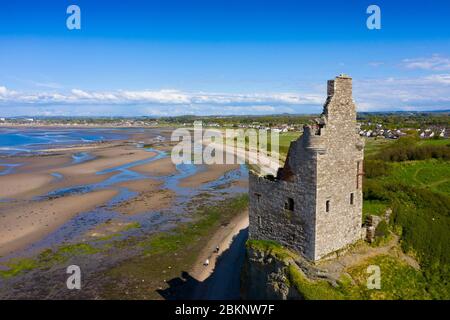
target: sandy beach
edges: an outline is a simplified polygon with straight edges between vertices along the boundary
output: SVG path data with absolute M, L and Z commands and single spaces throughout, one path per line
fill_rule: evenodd
M 61 147 L 49 148 L 43 153 L 32 153 L 2 156 L 2 162 L 13 166 L 0 166 L 8 170 L 7 174 L 0 176 L 0 254 L 1 259 L 0 270 L 8 269 L 16 256 L 36 259 L 43 250 L 56 250 L 63 245 L 78 244 L 104 248 L 99 259 L 90 260 L 82 255 L 73 257 L 81 266 L 83 258 L 90 267 L 83 266 L 87 276 L 93 276 L 103 267 L 112 268 L 123 259 L 140 257 L 139 247 L 123 251 L 129 241 L 145 241 L 145 237 L 161 230 L 170 230 L 192 214 L 197 206 L 214 206 L 213 199 L 224 199 L 231 195 L 221 185 L 247 187 L 246 175 L 241 173 L 239 165 L 201 165 L 194 167 L 176 167 L 170 159 L 171 142 L 167 141 L 151 144 L 151 148 L 143 148 L 139 141 L 150 141 L 155 132 L 149 131 L 139 135 L 140 140 L 128 140 Z M 236 239 L 241 239 L 242 230 L 249 224 L 247 214 L 243 213 L 205 238 L 185 270 L 192 268 L 192 275 L 201 281 L 209 278 L 216 265 L 221 269 L 221 262 L 216 259 L 224 252 L 237 252 L 230 245 Z M 19 285 L 20 297 L 41 297 L 40 293 L 30 293 L 29 288 L 42 285 L 51 290 L 53 281 L 42 284 L 42 275 L 52 271 L 38 269 L 15 276 L 6 286 L 2 294 L 13 297 L 9 286 Z M 26 287 L 22 286 L 22 275 L 34 279 Z M 207 258 L 211 261 L 208 267 L 203 267 L 203 261 Z M 216 187 L 204 188 L 208 182 L 213 182 Z M 219 254 L 213 252 L 218 244 L 220 248 Z M 225 174 L 237 169 L 236 174 L 230 175 Z M 198 261 L 192 264 L 199 252 Z M 148 289 L 155 290 L 157 286 Z
M 114 197 L 124 188 L 137 194 L 113 205 L 108 209 L 125 215 L 133 215 L 170 208 L 177 194 L 172 190 L 162 188 L 163 181 L 149 178 L 171 176 L 177 173 L 177 168 L 172 162 L 170 156 L 146 163 L 139 164 L 139 161 L 146 161 L 156 156 L 157 152 L 147 150 L 127 141 L 116 141 L 90 144 L 83 146 L 48 148 L 42 155 L 3 157 L 4 163 L 19 164 L 12 173 L 0 177 L 0 211 L 0 255 L 4 255 L 26 247 L 41 239 L 78 214 L 103 205 Z M 179 181 L 179 186 L 186 188 L 197 188 L 206 183 L 216 180 L 226 173 L 239 167 L 238 165 L 209 165 L 197 173 Z M 73 192 L 44 196 L 56 191 L 98 184 L 120 173 L 118 169 L 101 174 L 97 173 L 110 169 L 134 163 L 133 172 L 143 175 L 142 178 L 123 181 L 103 187 L 98 190 L 88 190 L 82 193 Z M 73 154 L 84 151 L 90 155 L 89 160 L 79 163 L 74 163 Z M 170 145 L 162 145 L 160 150 L 170 151 Z M 140 133 L 139 138 L 144 139 L 144 135 Z
M 149 152 L 143 149 L 139 149 L 131 146 L 118 146 L 116 147 L 107 148 L 89 152 L 94 156 L 97 157 L 96 159 L 83 163 L 62 168 L 58 172 L 62 174 L 93 174 L 97 172 L 118 166 L 145 159 L 150 158 L 157 154 L 154 152 Z
M 209 240 L 200 253 L 195 264 L 190 272 L 191 276 L 197 280 L 203 282 L 212 274 L 215 268 L 217 260 L 223 252 L 228 250 L 235 236 L 242 230 L 248 227 L 249 222 L 248 215 L 248 211 L 245 211 L 232 219 L 226 226 L 222 226 L 217 232 L 212 235 Z M 210 260 L 208 266 L 203 266 L 206 259 Z M 218 254 L 214 252 L 218 245 L 220 250 Z
M 239 168 L 239 165 L 235 164 L 216 164 L 212 165 L 207 165 L 206 170 L 198 173 L 199 174 L 182 179 L 179 185 L 185 188 L 196 188 L 205 183 L 213 181 L 219 178 L 228 172 Z
M 107 201 L 117 194 L 117 190 L 104 190 L 80 195 L 76 195 L 44 201 L 20 204 L 13 207 L 4 209 L 0 211 L 0 256 L 7 254 L 24 247 L 40 239 L 55 230 L 73 216 L 77 214 L 94 208 L 98 205 Z
M 97 183 L 109 178 L 115 173 L 95 174 L 100 171 L 154 157 L 156 153 L 147 151 L 128 144 L 96 144 L 76 151 L 87 151 L 93 156 L 93 160 L 73 165 L 72 155 L 75 151 L 70 148 L 49 149 L 51 153 L 43 155 L 4 158 L 5 163 L 20 163 L 15 172 L 7 175 L 0 176 L 0 196 L 3 200 L 0 204 L 0 256 L 22 249 L 46 236 L 70 219 L 80 213 L 92 210 L 110 200 L 119 193 L 118 188 L 106 189 L 79 194 L 68 194 L 63 196 L 46 198 L 42 200 L 33 200 L 37 196 L 42 196 L 54 190 Z M 169 205 L 171 199 L 168 195 L 158 192 L 158 184 L 143 184 L 139 186 L 139 182 L 133 182 L 127 187 L 137 187 L 140 196 L 127 202 L 121 208 L 124 213 L 134 213 L 149 207 L 161 208 Z M 153 200 L 153 192 L 157 193 Z
M 33 191 L 38 190 L 51 182 L 54 178 L 50 174 L 42 173 L 26 174 L 28 173 L 18 173 L 20 174 L 15 174 L 0 176 L 0 198 L 23 198 L 25 194 Z
M 126 182 L 119 184 L 119 186 L 126 187 L 133 191 L 138 192 L 139 195 L 129 200 L 123 201 L 119 204 L 112 207 L 111 209 L 119 212 L 123 214 L 136 214 L 146 212 L 159 210 L 167 208 L 171 205 L 175 195 L 171 190 L 159 189 L 162 183 L 151 179 L 144 179 L 140 180 Z
M 176 171 L 176 167 L 173 163 L 170 157 L 166 158 L 164 158 L 150 163 L 137 166 L 133 169 L 136 171 L 144 174 L 148 174 L 152 176 L 166 176 L 174 174 Z

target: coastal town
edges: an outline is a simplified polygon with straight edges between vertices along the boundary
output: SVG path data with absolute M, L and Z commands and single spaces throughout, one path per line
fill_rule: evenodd
M 225 128 L 254 129 L 282 133 L 295 132 L 299 134 L 303 133 L 303 126 L 313 121 L 318 115 L 289 115 L 290 123 L 284 123 L 287 115 L 273 115 L 261 121 L 260 117 L 226 116 L 228 117 L 193 117 L 188 121 L 183 117 L 164 118 L 144 117 L 36 117 L 20 117 L 0 118 L 0 125 L 8 127 L 46 127 L 50 126 L 61 127 L 96 127 L 153 128 L 170 126 L 175 128 L 180 127 L 192 128 L 195 121 L 203 121 L 203 128 L 227 129 Z M 368 138 L 376 138 L 397 139 L 412 133 L 416 134 L 422 139 L 448 139 L 450 135 L 450 124 L 447 118 L 450 112 L 445 111 L 436 113 L 426 122 L 422 118 L 428 116 L 422 113 L 414 114 L 410 112 L 398 113 L 400 117 L 409 118 L 405 126 L 393 127 L 391 122 L 384 123 L 383 121 L 373 122 L 369 119 L 365 119 L 364 114 L 358 120 L 359 135 Z M 435 118 L 439 119 L 436 124 Z

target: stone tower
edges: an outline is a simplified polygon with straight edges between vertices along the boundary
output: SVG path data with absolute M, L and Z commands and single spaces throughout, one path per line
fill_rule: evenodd
M 328 82 L 328 94 L 321 117 L 316 119 L 314 125 L 304 126 L 304 133 L 299 139 L 291 143 L 284 167 L 279 169 L 276 177 L 260 176 L 252 172 L 249 176 L 249 215 L 250 219 L 249 239 L 274 240 L 301 253 L 308 260 L 315 261 L 360 239 L 362 232 L 362 183 L 364 142 L 357 133 L 356 108 L 352 98 L 352 79 L 345 75 L 341 75 Z

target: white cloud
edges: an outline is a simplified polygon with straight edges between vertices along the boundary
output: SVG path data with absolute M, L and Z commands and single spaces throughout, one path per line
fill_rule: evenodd
M 365 79 L 354 82 L 354 95 L 358 106 L 361 111 L 386 110 L 419 110 L 446 109 L 450 109 L 450 74 L 435 74 L 422 77 L 412 78 L 396 78 L 392 77 L 379 79 Z
M 17 115 L 21 113 L 31 115 L 47 114 L 60 115 L 144 115 L 165 116 L 187 114 L 220 115 L 245 114 L 295 113 L 320 112 L 326 98 L 325 87 L 311 83 L 309 92 L 300 93 L 296 92 L 223 93 L 213 92 L 189 92 L 171 89 L 157 90 L 109 90 L 101 91 L 76 89 L 30 92 L 22 92 L 14 91 L 0 85 L 0 115 Z M 393 77 L 360 79 L 354 78 L 354 97 L 359 111 L 450 109 L 450 73 L 437 72 L 420 77 Z
M 6 87 L 2 86 L 0 86 L 0 97 L 6 96 L 7 91 Z
M 209 104 L 213 105 L 260 104 L 306 105 L 323 103 L 324 97 L 319 95 L 309 94 L 302 95 L 297 93 L 263 93 L 240 94 L 218 93 L 208 93 L 202 92 L 196 93 L 184 92 L 176 90 L 165 90 L 153 91 L 149 90 L 133 91 L 126 90 L 108 91 L 89 91 L 78 89 L 72 89 L 69 93 L 49 92 L 25 93 L 25 92 L 10 94 L 10 91 L 5 87 L 0 87 L 0 96 L 4 99 L 11 103 L 58 104 L 120 104 L 124 105 L 129 104 L 141 104 L 198 105 Z
M 450 70 L 450 59 L 436 54 L 426 58 L 404 59 L 403 62 L 403 66 L 409 69 L 419 69 L 433 71 L 441 71 Z
M 433 75 L 427 76 L 425 79 L 431 83 L 440 84 L 450 85 L 450 74 L 435 74 Z

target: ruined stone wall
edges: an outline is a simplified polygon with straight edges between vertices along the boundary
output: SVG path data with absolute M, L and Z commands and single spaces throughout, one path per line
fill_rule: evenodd
M 250 223 L 250 239 L 259 239 L 274 240 L 300 253 L 306 258 L 314 261 L 361 238 L 362 212 L 362 177 L 363 143 L 356 130 L 356 108 L 352 99 L 352 79 L 343 75 L 328 83 L 328 95 L 322 116 L 316 127 L 304 127 L 304 134 L 291 144 L 285 166 L 279 170 L 276 180 L 272 180 L 250 173 L 249 180 L 250 205 L 249 209 Z M 293 210 L 285 210 L 285 204 L 288 198 L 293 199 Z
M 273 240 L 300 253 L 306 257 L 314 258 L 314 229 L 313 218 L 314 206 L 311 206 L 314 202 L 307 198 L 307 193 L 304 187 L 300 189 L 296 187 L 293 182 L 278 180 L 273 181 L 250 173 L 249 182 L 250 197 L 249 206 L 250 218 L 249 229 L 249 238 L 259 240 Z M 284 207 L 289 198 L 293 199 L 294 203 L 294 207 L 292 211 Z
M 362 212 L 362 180 L 358 173 L 362 172 L 363 148 L 363 142 L 357 133 L 356 122 L 356 108 L 352 98 L 352 79 L 347 77 L 338 77 L 333 81 L 329 82 L 329 95 L 324 110 L 324 118 L 325 126 L 321 131 L 320 136 L 327 151 L 318 155 L 317 168 L 317 178 L 316 241 L 315 259 L 318 259 L 329 253 L 337 250 L 356 241 L 361 238 Z M 329 211 L 325 209 L 329 200 Z

